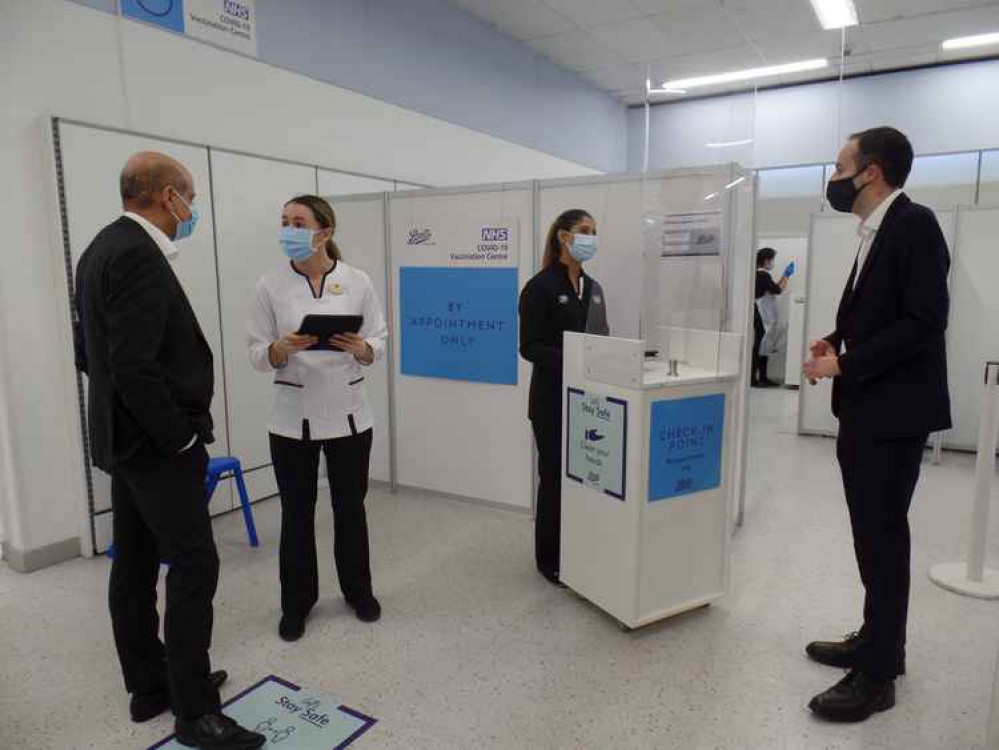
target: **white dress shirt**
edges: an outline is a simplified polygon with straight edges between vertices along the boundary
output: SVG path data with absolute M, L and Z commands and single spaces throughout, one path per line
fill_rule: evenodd
M 256 370 L 274 373 L 274 404 L 268 430 L 278 436 L 303 440 L 303 421 L 308 420 L 311 440 L 328 440 L 362 433 L 373 427 L 373 416 L 363 383 L 364 377 L 361 364 L 350 353 L 331 351 L 304 351 L 291 355 L 287 364 L 277 370 L 270 362 L 269 350 L 272 343 L 299 330 L 305 315 L 363 315 L 363 322 L 359 334 L 371 347 L 376 361 L 384 356 L 387 338 L 387 328 L 382 310 L 370 278 L 360 270 L 340 261 L 323 279 L 320 294 L 316 295 L 308 278 L 288 262 L 259 280 L 247 327 L 249 360 Z
M 147 233 L 168 260 L 173 262 L 180 253 L 169 237 L 161 230 L 142 216 L 136 213 L 125 211 L 123 215 L 139 224 Z
M 141 226 L 155 243 L 166 258 L 171 264 L 180 253 L 169 237 L 161 230 L 142 216 L 133 212 L 125 211 L 123 216 L 135 222 Z M 197 432 L 191 440 L 179 453 L 185 452 L 195 445 L 198 439 Z
M 888 211 L 893 204 L 902 193 L 902 189 L 897 189 L 886 198 L 858 227 L 858 234 L 861 240 L 857 258 L 857 271 L 854 277 L 853 284 L 855 288 L 874 241 Z

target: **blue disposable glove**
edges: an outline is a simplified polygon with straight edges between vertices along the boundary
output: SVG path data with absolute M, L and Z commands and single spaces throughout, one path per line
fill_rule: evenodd
M 783 275 L 786 278 L 790 278 L 795 274 L 796 270 L 796 265 L 794 261 L 791 261 L 785 269 Z

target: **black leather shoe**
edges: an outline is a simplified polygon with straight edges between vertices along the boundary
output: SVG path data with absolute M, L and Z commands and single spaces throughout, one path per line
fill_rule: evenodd
M 861 636 L 857 631 L 846 635 L 842 641 L 816 641 L 808 644 L 806 648 L 806 654 L 814 660 L 822 664 L 843 669 L 851 669 L 856 667 L 861 650 L 868 645 L 868 640 Z M 897 660 L 895 671 L 896 675 L 904 675 L 906 671 L 904 652 Z
M 182 746 L 197 748 L 201 750 L 256 750 L 266 744 L 266 737 L 261 734 L 249 731 L 241 727 L 232 719 L 220 713 L 208 714 L 191 721 L 177 720 L 175 727 L 177 740 Z
M 381 617 L 381 605 L 373 595 L 369 595 L 356 600 L 352 599 L 346 599 L 349 606 L 353 608 L 358 619 L 367 623 L 372 623 L 378 621 Z
M 170 700 L 167 691 L 150 694 L 133 694 L 130 703 L 130 713 L 132 721 L 136 723 L 142 723 L 152 720 L 170 709 Z M 223 669 L 210 674 L 209 679 L 213 687 L 217 690 L 228 680 L 228 674 Z
M 305 618 L 286 615 L 283 615 L 279 624 L 279 635 L 284 641 L 291 642 L 297 641 L 305 634 Z
M 808 707 L 817 715 L 830 721 L 843 722 L 857 722 L 864 721 L 876 712 L 890 710 L 895 704 L 895 688 L 893 680 L 876 681 L 859 670 L 853 670 L 845 678 L 828 690 L 814 697 Z

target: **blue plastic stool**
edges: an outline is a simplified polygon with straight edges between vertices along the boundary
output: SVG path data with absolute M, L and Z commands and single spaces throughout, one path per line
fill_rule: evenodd
M 240 461 L 233 457 L 210 458 L 208 466 L 206 481 L 206 502 L 210 502 L 220 480 L 231 473 L 236 483 L 250 546 L 255 548 L 259 546 L 259 542 L 251 507 Z M 107 551 L 107 557 L 115 558 L 115 546 L 112 542 Z

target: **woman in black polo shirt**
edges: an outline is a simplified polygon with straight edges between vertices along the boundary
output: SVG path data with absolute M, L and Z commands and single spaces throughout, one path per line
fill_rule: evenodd
M 578 209 L 563 212 L 550 228 L 545 245 L 542 269 L 523 289 L 520 299 L 520 351 L 522 357 L 534 365 L 530 392 L 529 413 L 539 455 L 539 484 L 536 513 L 535 545 L 537 566 L 542 575 L 553 584 L 559 585 L 560 516 L 561 503 L 562 351 L 564 331 L 609 334 L 604 294 L 599 284 L 584 272 L 583 264 L 594 257 L 597 251 L 596 223 L 588 212 Z

